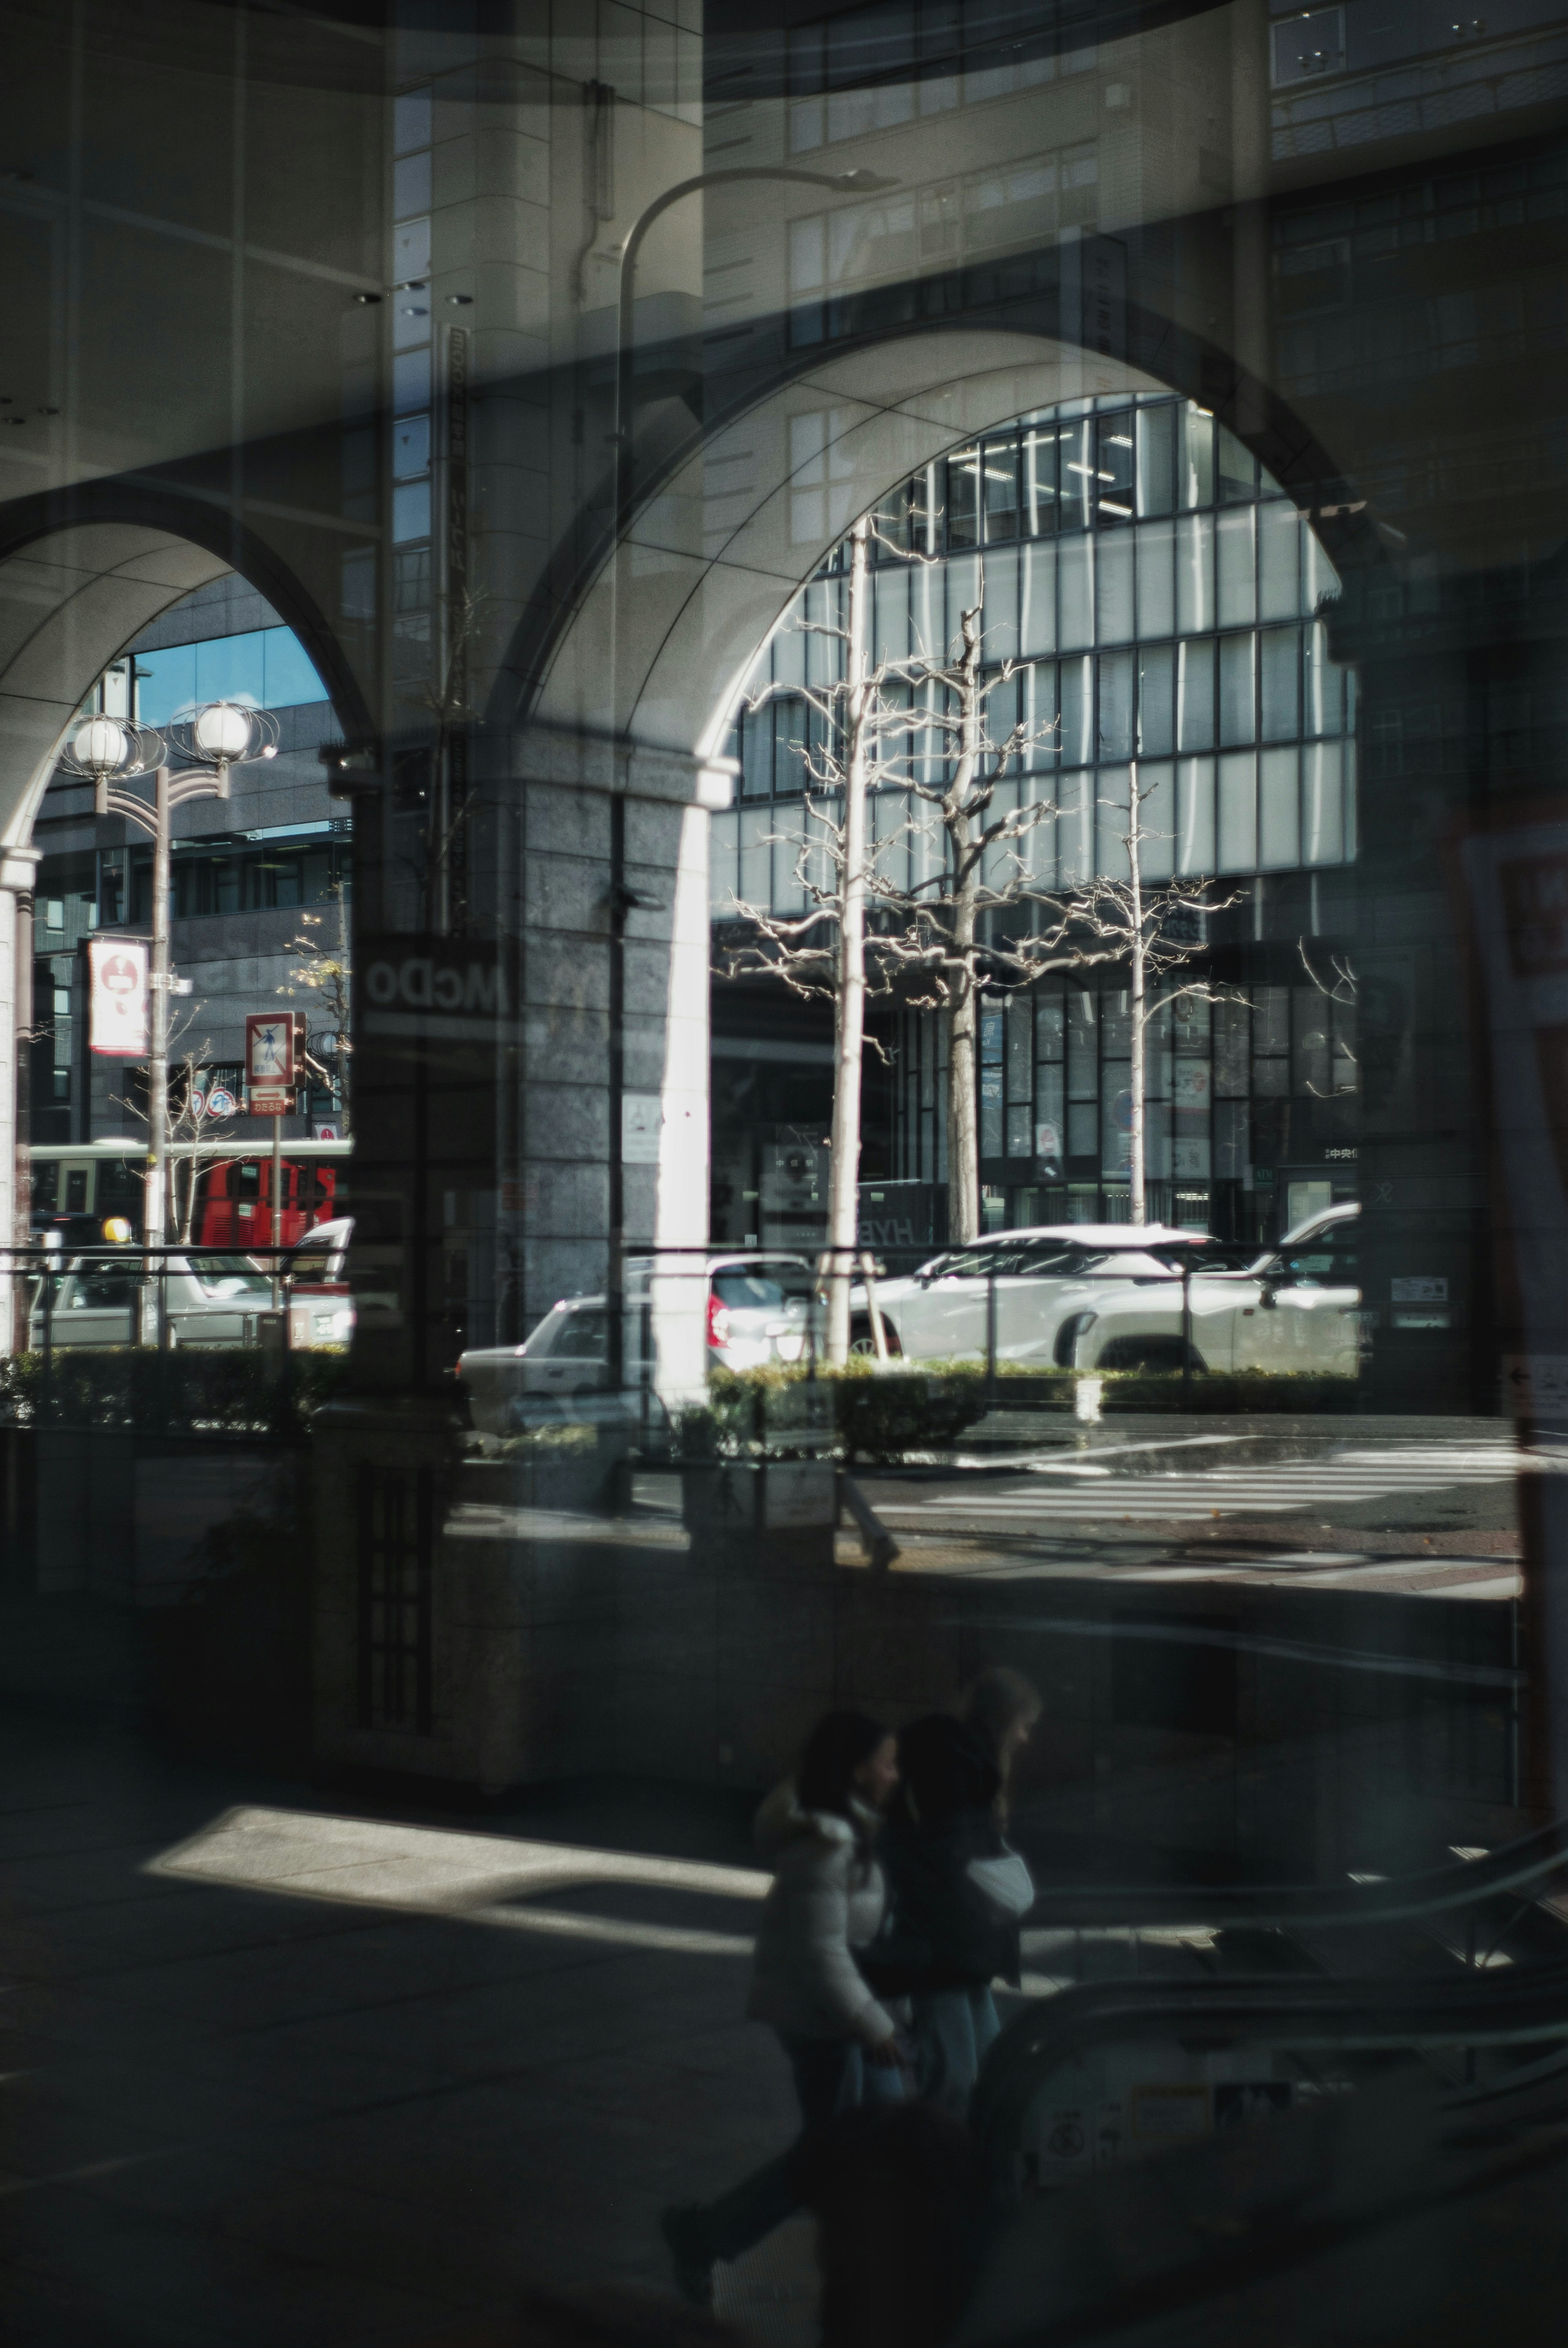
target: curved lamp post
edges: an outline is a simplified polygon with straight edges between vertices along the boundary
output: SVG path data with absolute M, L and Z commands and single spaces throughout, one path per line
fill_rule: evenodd
M 162 1245 L 167 1236 L 169 1188 L 168 1090 L 169 1056 L 170 819 L 174 808 L 196 798 L 229 796 L 231 771 L 235 766 L 276 756 L 278 727 L 269 713 L 220 700 L 204 705 L 169 729 L 169 743 L 157 730 L 134 721 L 97 714 L 80 723 L 60 761 L 67 770 L 94 782 L 96 815 L 118 814 L 152 838 L 153 850 L 149 1077 L 149 1145 L 142 1230 L 148 1244 Z M 156 1330 L 156 1304 L 151 1282 L 143 1291 L 143 1339 Z M 151 776 L 150 798 L 122 786 L 139 776 Z M 170 746 L 182 764 L 169 765 Z
M 898 185 L 897 180 L 858 167 L 833 174 L 788 167 L 739 166 L 692 175 L 661 192 L 641 212 L 627 233 L 619 256 L 614 421 L 614 544 L 611 555 L 612 613 L 610 654 L 610 725 L 612 735 L 617 726 L 620 540 L 630 516 L 633 493 L 634 307 L 637 264 L 645 235 L 662 214 L 687 196 L 716 187 L 755 181 L 797 183 L 844 194 L 875 193 Z M 610 1122 L 609 1171 L 610 1263 L 607 1288 L 610 1383 L 619 1387 L 624 1375 L 623 1280 L 625 1200 L 622 1125 L 625 1046 L 625 930 L 627 914 L 635 900 L 625 881 L 624 796 L 614 790 L 610 796 L 610 942 L 609 1066 Z
M 647 205 L 628 232 L 619 259 L 614 439 L 616 449 L 616 525 L 618 533 L 630 510 L 631 488 L 631 426 L 634 382 L 633 313 L 637 266 L 641 246 L 650 229 L 667 210 L 691 194 L 719 186 L 755 181 L 800 183 L 845 194 L 879 192 L 898 185 L 897 180 L 859 167 L 835 173 L 761 165 L 732 167 L 692 175 L 660 193 Z

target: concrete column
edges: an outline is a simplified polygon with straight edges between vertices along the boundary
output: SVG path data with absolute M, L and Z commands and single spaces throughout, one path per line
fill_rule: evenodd
M 11 847 L 0 854 L 0 1241 L 26 1244 L 30 1232 L 29 1047 L 33 1023 L 33 891 L 38 850 Z M 26 1344 L 24 1325 L 9 1337 L 14 1347 Z M 0 1295 L 10 1283 L 0 1282 Z

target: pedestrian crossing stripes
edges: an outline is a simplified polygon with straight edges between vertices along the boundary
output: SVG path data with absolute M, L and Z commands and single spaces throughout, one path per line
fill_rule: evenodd
M 878 1512 L 901 1524 L 951 1522 L 959 1516 L 984 1525 L 1025 1527 L 1062 1520 L 1154 1520 L 1235 1514 L 1287 1514 L 1309 1507 L 1343 1506 L 1404 1494 L 1507 1482 L 1527 1461 L 1501 1443 L 1457 1448 L 1436 1446 L 1346 1449 L 1316 1461 L 1285 1461 L 1130 1474 L 1098 1464 L 1092 1457 L 1038 1463 L 1026 1482 L 965 1492 L 946 1491 L 921 1500 L 888 1500 Z

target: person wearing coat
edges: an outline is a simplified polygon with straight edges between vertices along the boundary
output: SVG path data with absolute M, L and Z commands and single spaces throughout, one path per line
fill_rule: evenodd
M 791 2065 L 802 2124 L 797 2143 L 714 2202 L 667 2209 L 661 2225 L 682 2292 L 700 2304 L 711 2300 L 712 2263 L 735 2259 L 802 2206 L 803 2156 L 838 2114 L 867 2103 L 903 2100 L 906 2057 L 894 2022 L 864 1977 L 856 1957 L 875 1939 L 885 1919 L 886 1888 L 872 1849 L 880 1814 L 898 1781 L 896 1738 L 863 1714 L 847 1712 L 826 1715 L 806 1742 L 795 1776 L 774 1790 L 758 1812 L 753 1836 L 774 1874 L 759 1919 L 747 2014 L 774 2028 Z
M 963 2119 L 985 2054 L 1000 2029 L 990 1985 L 998 1978 L 1017 1985 L 1020 1975 L 1020 1922 L 1035 1895 L 1024 1862 L 1009 1849 L 1001 1831 L 1002 1766 L 992 1740 L 968 1721 L 932 1715 L 904 1731 L 900 1742 L 901 1782 L 881 1847 L 893 1901 L 889 1928 L 866 1954 L 866 1973 L 886 1994 L 911 1997 L 917 2093 L 939 2107 Z

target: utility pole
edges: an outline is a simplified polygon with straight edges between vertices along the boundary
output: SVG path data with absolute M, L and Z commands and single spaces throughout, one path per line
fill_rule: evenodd
M 168 1231 L 168 1066 L 170 983 L 169 936 L 170 838 L 169 817 L 170 776 L 167 765 L 159 765 L 153 775 L 152 823 L 153 851 L 149 1021 L 150 1025 L 148 1098 L 149 1144 L 144 1193 L 143 1230 L 149 1243 L 163 1245 Z M 146 1324 L 154 1291 L 150 1281 L 143 1291 L 143 1320 Z M 143 816 L 133 819 L 146 827 Z
M 869 691 L 869 516 L 861 516 L 851 531 L 845 636 L 845 792 L 840 890 L 835 1084 L 829 1173 L 827 1360 L 835 1365 L 847 1360 L 850 1331 L 850 1288 L 856 1259 L 866 996 L 866 942 Z

